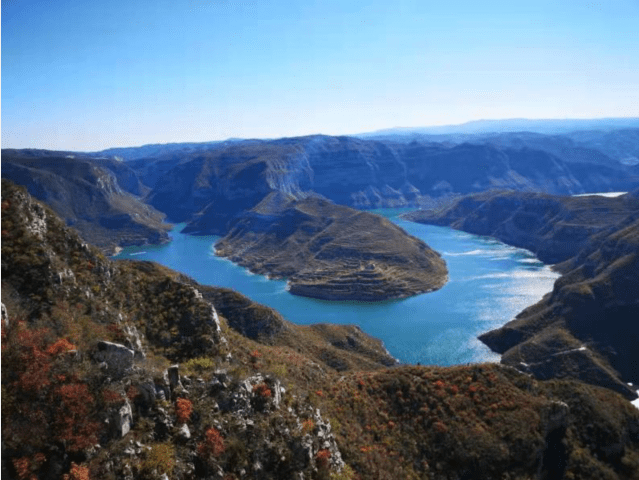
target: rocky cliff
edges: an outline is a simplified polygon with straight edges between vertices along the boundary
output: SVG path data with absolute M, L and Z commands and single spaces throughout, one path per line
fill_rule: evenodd
M 502 328 L 484 334 L 479 338 L 495 351 L 502 353 L 502 362 L 532 373 L 539 378 L 574 378 L 613 389 L 635 399 L 636 393 L 626 382 L 638 383 L 639 359 L 635 346 L 639 340 L 639 301 L 635 293 L 639 287 L 639 203 L 634 193 L 615 198 L 596 197 L 558 197 L 536 194 L 492 192 L 462 198 L 447 208 L 436 211 L 410 213 L 407 218 L 417 221 L 450 226 L 474 233 L 493 236 L 513 245 L 530 249 L 546 262 L 562 262 L 556 268 L 565 274 L 555 284 L 553 291 L 537 304 L 526 309 Z
M 415 222 L 447 226 L 475 234 L 494 237 L 506 243 L 532 251 L 543 263 L 556 264 L 569 259 L 587 245 L 595 234 L 616 229 L 621 222 L 639 210 L 639 201 L 631 195 L 609 198 L 595 195 L 578 197 L 558 196 L 539 193 L 507 191 L 488 191 L 459 198 L 439 208 L 405 213 L 404 218 Z
M 376 301 L 403 297 L 439 289 L 447 279 L 446 265 L 440 256 L 421 241 L 408 235 L 401 229 L 382 217 L 336 205 L 324 199 L 312 197 L 297 201 L 294 197 L 277 192 L 269 195 L 261 203 L 241 217 L 232 227 L 229 233 L 215 245 L 216 253 L 250 269 L 254 272 L 277 278 L 287 278 L 291 293 L 328 300 Z
M 2 177 L 27 187 L 30 194 L 46 203 L 70 225 L 77 229 L 86 241 L 98 246 L 110 254 L 119 246 L 163 243 L 168 240 L 167 230 L 171 227 L 164 223 L 164 215 L 143 202 L 138 196 L 147 191 L 135 173 L 126 164 L 112 160 L 91 158 L 68 153 L 33 150 L 2 150 Z
M 361 208 L 371 208 L 430 205 L 433 199 L 497 188 L 567 194 L 595 191 L 627 190 L 639 178 L 633 168 L 594 150 L 581 150 L 568 139 L 558 140 L 553 137 L 522 143 L 494 142 L 450 144 L 415 141 L 408 143 L 366 140 L 350 137 L 334 137 L 318 135 L 267 141 L 257 140 L 232 142 L 191 151 L 157 153 L 154 157 L 136 160 L 130 163 L 145 183 L 151 188 L 150 203 L 176 221 L 185 221 L 207 209 L 206 221 L 208 230 L 217 229 L 219 234 L 225 234 L 234 215 L 257 205 L 268 192 L 275 191 L 298 195 L 302 192 L 315 192 L 339 204 Z
M 635 478 L 639 467 L 639 411 L 614 392 L 574 382 L 539 382 L 508 367 L 493 365 L 382 368 L 391 361 L 379 343 L 354 327 L 327 325 L 295 327 L 276 313 L 230 290 L 201 286 L 180 274 L 150 262 L 110 261 L 63 224 L 51 210 L 30 198 L 25 189 L 2 182 L 2 476 L 8 478 L 130 479 L 269 478 L 323 479 L 328 478 L 484 478 Z

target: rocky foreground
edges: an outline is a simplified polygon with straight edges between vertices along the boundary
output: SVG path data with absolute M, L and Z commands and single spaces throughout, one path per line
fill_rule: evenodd
M 444 260 L 423 242 L 411 236 L 383 217 L 337 205 L 321 198 L 311 197 L 298 201 L 291 196 L 275 191 L 238 220 L 227 235 L 216 244 L 216 253 L 246 267 L 253 272 L 267 275 L 273 278 L 287 278 L 291 293 L 326 300 L 378 301 L 405 297 L 442 288 L 448 278 Z
M 509 192 L 476 194 L 463 198 L 446 208 L 438 211 L 412 213 L 405 217 L 416 221 L 450 226 L 474 233 L 494 236 L 507 243 L 532 250 L 545 262 L 562 262 L 555 267 L 565 274 L 557 280 L 551 293 L 499 329 L 484 334 L 479 338 L 495 351 L 502 354 L 502 362 L 541 378 L 572 378 L 613 389 L 630 398 L 636 398 L 636 392 L 627 383 L 639 384 L 639 298 L 639 191 L 616 198 L 593 197 L 559 197 L 541 194 Z
M 488 480 L 586 478 L 632 480 L 639 471 L 639 410 L 613 391 L 572 381 L 541 382 L 504 365 L 471 365 L 446 368 L 409 366 L 385 368 L 394 363 L 379 342 L 352 326 L 330 325 L 294 326 L 270 308 L 258 305 L 232 290 L 203 286 L 178 273 L 150 262 L 111 261 L 69 229 L 51 210 L 30 198 L 25 189 L 2 181 L 2 478 L 55 479 L 284 479 L 484 479 Z

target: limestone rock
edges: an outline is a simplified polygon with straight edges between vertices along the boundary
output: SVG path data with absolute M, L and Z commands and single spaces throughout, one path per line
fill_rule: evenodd
M 133 425 L 133 414 L 131 405 L 127 400 L 123 406 L 122 406 L 113 413 L 111 417 L 111 427 L 114 438 L 121 438 L 127 435 Z
M 115 377 L 121 377 L 133 367 L 134 355 L 134 351 L 128 348 L 123 345 L 106 341 L 99 341 L 97 345 L 97 351 L 94 355 L 94 360 L 98 362 L 105 362 L 108 368 L 109 374 Z

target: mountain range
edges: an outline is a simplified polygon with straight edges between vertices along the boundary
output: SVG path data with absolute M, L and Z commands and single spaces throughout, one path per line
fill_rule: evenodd
M 605 478 L 634 479 L 639 468 L 639 411 L 614 391 L 571 381 L 541 381 L 497 363 L 449 367 L 395 366 L 380 344 L 355 327 L 336 325 L 297 326 L 284 321 L 279 314 L 230 290 L 199 285 L 188 277 L 150 262 L 112 261 L 84 241 L 49 208 L 31 198 L 25 189 L 2 180 L 2 476 L 8 478 L 243 478 L 378 479 L 457 478 Z
M 358 137 L 325 136 L 144 146 L 89 153 L 2 149 L 3 474 L 11 478 L 59 478 L 64 472 L 75 478 L 245 478 L 478 478 L 635 478 L 639 468 L 639 413 L 618 393 L 632 400 L 637 371 L 639 156 L 637 119 L 594 121 L 480 123 L 449 131 L 384 132 Z M 410 220 L 447 225 L 530 249 L 563 274 L 549 294 L 502 327 L 480 337 L 502 356 L 502 365 L 386 368 L 395 363 L 380 343 L 354 327 L 330 325 L 297 326 L 234 291 L 200 285 L 181 274 L 147 262 L 114 262 L 103 256 L 123 246 L 167 242 L 168 220 L 186 223 L 185 232 L 221 235 L 216 251 L 257 272 L 290 278 L 292 292 L 327 299 L 375 300 L 400 297 L 439 288 L 446 279 L 446 266 L 437 253 L 366 208 L 422 207 Z M 615 198 L 569 195 L 613 191 L 631 192 Z

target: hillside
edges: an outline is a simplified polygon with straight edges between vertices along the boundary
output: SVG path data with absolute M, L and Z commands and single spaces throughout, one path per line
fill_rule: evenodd
M 167 230 L 171 227 L 164 223 L 164 215 L 143 202 L 137 195 L 143 195 L 148 189 L 140 181 L 136 174 L 125 164 L 109 159 L 93 159 L 68 153 L 33 150 L 2 150 L 2 177 L 27 186 L 33 196 L 45 202 L 70 225 L 77 229 L 86 241 L 96 245 L 110 254 L 120 246 L 163 243 L 168 240 Z
M 639 203 L 636 193 L 615 198 L 595 197 L 554 197 L 545 195 L 508 192 L 492 192 L 462 198 L 447 208 L 429 212 L 417 212 L 405 216 L 414 221 L 447 225 L 477 234 L 494 236 L 507 243 L 532 250 L 545 262 L 563 262 L 555 267 L 565 274 L 556 281 L 552 292 L 539 302 L 520 313 L 515 319 L 499 329 L 484 334 L 479 338 L 495 351 L 502 354 L 502 362 L 533 374 L 538 378 L 574 378 L 613 389 L 633 399 L 636 395 L 626 382 L 639 383 L 639 356 L 635 347 L 639 339 L 639 301 L 635 293 L 639 288 Z
M 555 264 L 569 259 L 588 244 L 594 234 L 614 229 L 629 216 L 639 211 L 639 200 L 629 195 L 612 198 L 597 196 L 569 197 L 527 192 L 502 191 L 488 191 L 459 198 L 438 209 L 422 210 L 405 214 L 404 218 L 412 221 L 450 227 L 475 234 L 494 237 L 506 243 L 532 251 L 544 263 Z
M 140 479 L 235 478 L 384 479 L 451 478 L 514 479 L 599 478 L 633 479 L 639 470 L 639 411 L 614 392 L 574 382 L 539 382 L 501 365 L 382 368 L 390 361 L 380 344 L 353 327 L 329 325 L 294 327 L 270 309 L 258 305 L 228 289 L 201 286 L 180 274 L 148 262 L 110 261 L 65 226 L 50 209 L 31 199 L 24 189 L 2 181 L 2 476 L 7 478 Z
M 159 153 L 155 156 L 128 162 L 151 191 L 148 201 L 174 221 L 189 221 L 205 209 L 209 209 L 208 230 L 225 235 L 235 215 L 254 207 L 270 192 L 278 191 L 302 198 L 300 194 L 314 192 L 339 204 L 359 208 L 371 208 L 431 205 L 434 199 L 498 188 L 563 194 L 626 190 L 639 181 L 639 176 L 632 166 L 624 164 L 591 147 L 580 147 L 567 137 L 543 137 L 522 143 L 497 143 L 488 141 L 456 144 L 419 141 L 407 142 L 366 140 L 350 137 L 317 136 L 230 142 L 192 151 Z
M 404 297 L 441 288 L 448 278 L 445 263 L 438 254 L 423 243 L 382 217 L 340 206 L 319 198 L 311 197 L 298 201 L 293 197 L 273 192 L 254 208 L 239 218 L 228 234 L 215 245 L 216 254 L 230 259 L 256 273 L 287 279 L 290 293 L 328 300 L 353 300 L 376 301 Z

